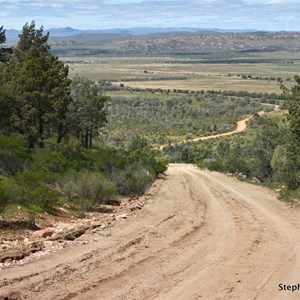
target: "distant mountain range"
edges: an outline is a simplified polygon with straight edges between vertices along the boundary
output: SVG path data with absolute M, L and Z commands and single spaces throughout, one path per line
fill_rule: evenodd
M 251 30 L 230 30 L 195 28 L 151 28 L 145 27 L 122 29 L 88 30 L 79 30 L 68 27 L 66 28 L 57 28 L 46 30 L 44 32 L 50 32 L 50 37 L 49 42 L 52 52 L 59 56 L 76 55 L 150 55 L 168 55 L 172 54 L 189 55 L 195 55 L 209 53 L 242 52 L 266 52 L 287 51 L 300 52 L 300 32 L 267 32 Z M 6 30 L 7 42 L 13 45 L 18 39 L 19 32 L 15 30 Z
M 237 33 L 254 32 L 258 30 L 250 29 L 243 29 L 245 30 L 237 29 L 228 29 L 206 28 L 194 28 L 190 27 L 174 28 L 152 27 L 145 27 L 123 28 L 106 29 L 84 30 L 74 29 L 70 27 L 66 27 L 64 28 L 53 28 L 43 30 L 46 32 L 50 32 L 50 36 L 59 38 L 62 37 L 69 37 L 82 34 L 123 34 L 134 35 L 157 34 L 161 33 L 182 32 L 214 32 L 219 33 L 232 32 Z M 6 30 L 7 41 L 11 42 L 18 40 L 19 31 L 12 29 Z

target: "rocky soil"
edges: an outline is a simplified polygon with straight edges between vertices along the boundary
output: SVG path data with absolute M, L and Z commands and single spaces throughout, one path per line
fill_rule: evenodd
M 214 172 L 200 170 L 191 165 L 179 164 L 171 164 L 165 177 L 157 181 L 144 197 L 123 203 L 113 212 L 101 215 L 104 219 L 94 219 L 92 215 L 79 225 L 84 227 L 84 233 L 70 233 L 70 225 L 49 226 L 53 234 L 43 238 L 39 237 L 42 232 L 30 235 L 30 240 L 43 242 L 44 247 L 49 242 L 48 252 L 38 258 L 33 255 L 28 256 L 31 261 L 23 261 L 21 265 L 10 261 L 0 273 L 0 299 L 60 300 L 73 299 L 108 299 L 112 300 L 129 299 L 235 299 L 300 299 L 300 291 L 279 291 L 279 284 L 291 285 L 299 283 L 300 255 L 300 210 L 277 200 L 276 193 L 264 188 L 239 181 L 235 178 Z M 72 240 L 60 235 L 65 232 Z M 39 255 L 44 251 L 39 251 L 35 253 Z
M 67 208 L 60 208 L 62 214 L 59 216 L 54 216 L 44 213 L 37 216 L 34 223 L 30 226 L 19 220 L 10 220 L 0 219 L 0 228 L 1 232 L 0 241 L 0 270 L 16 266 L 20 266 L 50 254 L 75 245 L 88 244 L 98 239 L 94 238 L 83 240 L 77 240 L 84 234 L 97 232 L 114 225 L 114 223 L 121 219 L 125 219 L 131 216 L 135 211 L 143 208 L 144 203 L 139 201 L 138 197 L 126 198 L 117 201 L 113 201 L 108 205 L 100 205 L 98 212 L 87 213 L 84 218 L 77 218 L 69 214 Z

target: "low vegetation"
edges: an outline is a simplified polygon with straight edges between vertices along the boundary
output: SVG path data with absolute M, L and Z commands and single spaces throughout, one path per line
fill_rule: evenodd
M 297 75 L 295 79 L 297 83 L 295 86 L 289 89 L 282 85 L 283 95 L 288 112 L 262 116 L 256 115 L 249 121 L 247 130 L 241 134 L 223 138 L 203 141 L 196 143 L 175 144 L 164 148 L 165 155 L 173 161 L 180 162 L 194 163 L 201 167 L 216 171 L 234 173 L 244 179 L 253 177 L 255 182 L 262 182 L 281 188 L 284 198 L 295 198 L 299 195 L 300 175 L 300 168 L 299 153 L 300 149 L 299 136 L 299 91 L 300 81 Z
M 144 139 L 137 136 L 133 137 L 127 148 L 117 149 L 107 147 L 99 138 L 99 130 L 107 121 L 106 103 L 110 100 L 109 96 L 104 95 L 101 89 L 89 80 L 78 76 L 71 81 L 68 77 L 68 67 L 51 54 L 49 45 L 47 44 L 48 36 L 43 34 L 43 28 L 35 29 L 35 23 L 25 25 L 19 41 L 9 58 L 1 66 L 0 91 L 0 211 L 7 215 L 14 215 L 16 211 L 24 211 L 24 216 L 28 218 L 44 211 L 55 214 L 59 208 L 65 204 L 72 209 L 83 212 L 95 209 L 100 205 L 116 197 L 139 195 L 144 192 L 158 175 L 166 170 L 167 160 L 160 157 L 158 151 L 152 150 Z
M 2 214 L 11 215 L 20 210 L 29 218 L 40 212 L 56 213 L 61 206 L 82 212 L 97 209 L 99 205 L 120 196 L 141 195 L 159 174 L 166 171 L 168 161 L 192 163 L 211 170 L 240 174 L 244 178 L 256 178 L 257 182 L 263 182 L 286 186 L 285 195 L 297 195 L 300 183 L 299 76 L 292 81 L 286 72 L 283 80 L 271 74 L 244 73 L 237 67 L 234 72 L 227 70 L 222 75 L 231 86 L 232 80 L 253 83 L 272 81 L 273 87 L 277 79 L 282 91 L 282 97 L 275 93 L 267 93 L 259 90 L 249 91 L 206 89 L 195 79 L 196 89 L 180 89 L 177 82 L 200 78 L 204 73 L 194 72 L 196 59 L 180 58 L 185 69 L 176 75 L 176 58 L 165 58 L 158 65 L 144 66 L 131 69 L 131 74 L 124 78 L 124 70 L 115 78 L 110 77 L 91 80 L 77 75 L 69 76 L 69 67 L 52 54 L 48 41 L 49 35 L 43 33 L 43 28 L 35 29 L 34 22 L 24 26 L 20 39 L 14 49 L 1 48 L 0 55 L 0 209 Z M 239 135 L 214 140 L 192 143 L 191 138 L 226 132 L 235 128 L 237 120 L 249 114 L 254 115 L 246 132 Z M 167 86 L 172 80 L 177 88 L 148 88 L 128 87 L 133 82 L 156 84 L 163 80 Z M 258 116 L 259 110 L 272 111 L 277 104 L 288 109 L 288 115 L 268 116 Z M 121 42 L 124 47 L 143 44 L 147 46 L 141 53 L 152 45 L 149 38 L 141 39 L 131 39 Z M 199 36 L 192 34 L 177 38 L 184 42 L 192 40 L 195 46 Z M 171 60 L 168 64 L 169 74 L 159 71 L 166 60 Z M 261 39 L 251 36 L 254 43 L 249 49 L 259 46 Z M 5 31 L 0 27 L 0 44 L 5 42 Z M 228 51 L 227 65 L 237 61 Z M 221 40 L 227 45 L 223 35 L 211 37 L 214 41 Z M 161 153 L 158 149 L 161 144 L 169 144 Z M 276 36 L 265 36 L 271 44 Z M 213 63 L 208 57 L 205 63 L 201 58 L 202 65 Z M 256 58 L 261 64 L 268 63 L 262 58 Z M 239 64 L 249 63 L 249 59 L 244 58 Z M 233 34 L 228 40 L 239 38 Z M 249 35 L 243 35 L 246 44 Z M 220 75 L 213 74 L 213 81 Z M 131 76 L 138 70 L 138 76 Z
M 0 138 L 1 151 L 0 156 L 0 208 L 2 212 L 18 206 L 34 213 L 45 211 L 52 212 L 67 203 L 74 208 L 83 211 L 94 209 L 101 204 L 118 196 L 126 196 L 139 195 L 152 183 L 156 176 L 166 170 L 167 161 L 159 157 L 157 152 L 146 148 L 131 150 L 116 150 L 99 144 L 90 149 L 84 149 L 78 141 L 72 139 L 69 143 L 56 144 L 48 143 L 42 148 L 28 148 L 26 142 L 21 135 Z
M 190 139 L 193 137 L 205 136 L 229 131 L 235 128 L 237 120 L 249 114 L 254 114 L 262 110 L 269 111 L 274 110 L 274 105 L 278 105 L 282 102 L 276 94 L 263 94 L 242 92 L 238 93 L 231 91 L 224 92 L 216 91 L 203 91 L 198 93 L 194 93 L 187 90 L 158 90 L 120 89 L 122 90 L 110 92 L 111 98 L 108 108 L 108 121 L 102 132 L 103 137 L 109 144 L 117 146 L 126 145 L 132 136 L 137 134 L 147 137 L 149 143 L 156 145 L 163 144 L 185 138 Z

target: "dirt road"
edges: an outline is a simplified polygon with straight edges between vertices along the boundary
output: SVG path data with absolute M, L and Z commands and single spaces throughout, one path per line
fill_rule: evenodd
M 113 226 L 97 232 L 84 235 L 80 238 L 95 242 L 63 250 L 50 256 L 23 266 L 2 270 L 0 274 L 0 295 L 11 295 L 11 299 L 79 299 L 160 299 L 164 300 L 173 299 L 248 299 L 300 299 L 300 291 L 279 291 L 279 284 L 300 284 L 300 214 L 298 210 L 278 201 L 272 192 L 264 188 L 240 182 L 236 179 L 219 173 L 199 170 L 191 165 L 171 164 L 164 179 L 160 179 L 145 197 L 146 206 L 126 219 L 121 219 Z
M 195 142 L 205 140 L 218 138 L 226 136 L 234 135 L 234 134 L 243 132 L 247 127 L 247 122 L 253 118 L 253 115 L 250 115 L 245 118 L 237 122 L 236 127 L 237 128 L 233 130 L 228 132 L 220 133 L 215 135 L 211 135 L 207 136 L 194 138 L 189 141 Z M 261 111 L 257 113 L 257 114 L 261 116 L 262 115 L 277 113 L 282 111 L 279 105 L 271 105 L 274 106 L 274 110 L 269 112 Z M 158 149 L 162 151 L 165 147 L 169 146 L 166 143 L 165 145 L 161 145 Z M 174 145 L 174 143 L 171 144 Z M 183 142 L 185 141 L 184 139 Z

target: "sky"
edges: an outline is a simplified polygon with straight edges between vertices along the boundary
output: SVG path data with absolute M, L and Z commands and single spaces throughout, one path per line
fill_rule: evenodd
M 300 0 L 97 0 L 50 0 L 46 1 L 38 0 L 0 0 L 0 26 L 3 25 L 5 29 L 15 29 L 20 30 L 24 24 L 35 20 L 37 26 L 43 25 L 45 29 L 64 27 L 71 27 L 77 29 L 98 29 L 144 27 L 183 27 L 206 28 L 235 29 L 250 29 L 276 31 L 282 30 L 293 31 L 300 31 Z

